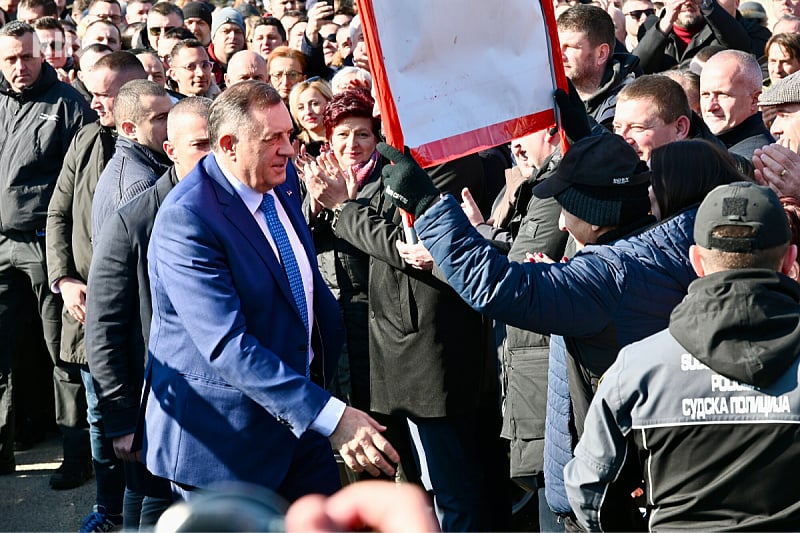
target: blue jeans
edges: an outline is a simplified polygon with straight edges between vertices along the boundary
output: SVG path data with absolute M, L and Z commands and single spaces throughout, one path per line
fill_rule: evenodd
M 85 366 L 80 372 L 85 386 L 88 409 L 87 416 L 90 426 L 90 438 L 92 457 L 96 480 L 96 501 L 95 510 L 101 510 L 109 514 L 118 515 L 122 513 L 125 484 L 124 472 L 122 462 L 114 453 L 112 439 L 104 435 L 95 384 L 88 370 Z
M 148 531 L 152 530 L 161 515 L 172 503 L 171 498 L 159 498 L 145 495 L 139 492 L 126 488 L 124 497 L 123 518 L 123 526 L 126 531 L 131 531 L 144 530 Z

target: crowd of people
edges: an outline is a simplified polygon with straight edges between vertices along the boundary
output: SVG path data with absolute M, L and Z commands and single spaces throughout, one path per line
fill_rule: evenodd
M 769 19 L 761 3 L 724 0 L 554 2 L 552 7 L 568 88 L 553 92 L 560 122 L 504 144 L 422 170 L 407 151 L 381 143 L 383 127 L 358 7 L 343 0 L 238 0 L 228 7 L 199 1 L 0 0 L 0 117 L 6 132 L 0 150 L 0 476 L 16 473 L 15 453 L 34 446 L 56 428 L 63 439 L 63 462 L 49 480 L 53 490 L 70 490 L 94 478 L 96 497 L 80 531 L 149 530 L 176 501 L 220 519 L 210 498 L 232 482 L 267 488 L 292 506 L 286 523 L 290 530 L 406 527 L 452 531 L 512 530 L 513 486 L 530 494 L 540 531 L 675 529 L 798 529 L 800 497 L 792 488 L 797 451 L 800 300 L 800 3 L 775 0 Z M 419 241 L 410 238 L 403 211 L 414 216 Z M 361 487 L 337 494 L 343 481 Z

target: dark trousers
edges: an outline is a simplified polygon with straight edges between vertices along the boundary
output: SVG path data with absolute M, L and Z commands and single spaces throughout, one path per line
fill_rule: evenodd
M 21 303 L 27 290 L 33 289 L 48 351 L 55 366 L 54 377 L 57 422 L 62 426 L 73 427 L 85 424 L 85 411 L 81 412 L 69 390 L 64 390 L 63 384 L 69 379 L 59 358 L 61 299 L 51 292 L 48 284 L 45 258 L 44 237 L 32 232 L 7 232 L 0 235 L 0 467 L 13 465 L 14 429 L 13 386 L 12 370 L 15 363 L 19 318 L 25 310 Z
M 172 489 L 169 481 L 152 475 L 141 462 L 125 462 L 123 466 L 124 470 L 126 487 L 123 503 L 123 526 L 125 530 L 134 531 L 141 529 L 146 530 L 152 529 L 162 514 L 172 503 Z
M 481 413 L 477 411 L 471 414 L 436 418 L 410 417 L 417 429 L 415 439 L 423 480 L 428 477 L 442 531 L 507 531 L 511 529 L 511 499 L 507 447 L 504 440 L 499 437 L 499 413 Z

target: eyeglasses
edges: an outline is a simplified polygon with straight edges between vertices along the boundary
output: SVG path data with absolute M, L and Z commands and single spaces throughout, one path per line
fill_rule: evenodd
M 277 83 L 286 78 L 290 83 L 294 83 L 304 75 L 302 73 L 294 70 L 286 72 L 279 72 L 273 73 L 269 75 L 272 83 Z
M 629 16 L 635 19 L 641 19 L 642 15 L 651 16 L 655 14 L 655 9 L 651 9 L 637 10 L 632 10 L 624 15 Z
M 149 34 L 153 36 L 159 36 L 163 33 L 165 33 L 170 30 L 176 28 L 172 26 L 168 26 L 170 27 L 152 27 L 148 29 Z
M 323 36 L 323 39 L 327 41 L 335 43 L 336 41 L 336 33 L 333 33 L 326 36 Z
M 195 72 L 199 66 L 204 72 L 211 71 L 213 66 L 213 62 L 206 60 L 199 63 L 191 63 L 187 65 L 175 65 L 174 68 L 181 68 L 186 70 L 190 72 Z

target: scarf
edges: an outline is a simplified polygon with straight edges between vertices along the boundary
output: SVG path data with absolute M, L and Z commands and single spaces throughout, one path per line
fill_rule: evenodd
M 351 168 L 355 173 L 358 185 L 358 189 L 360 190 L 365 182 L 375 169 L 379 156 L 378 152 L 375 150 L 369 159 L 361 163 L 354 164 Z

